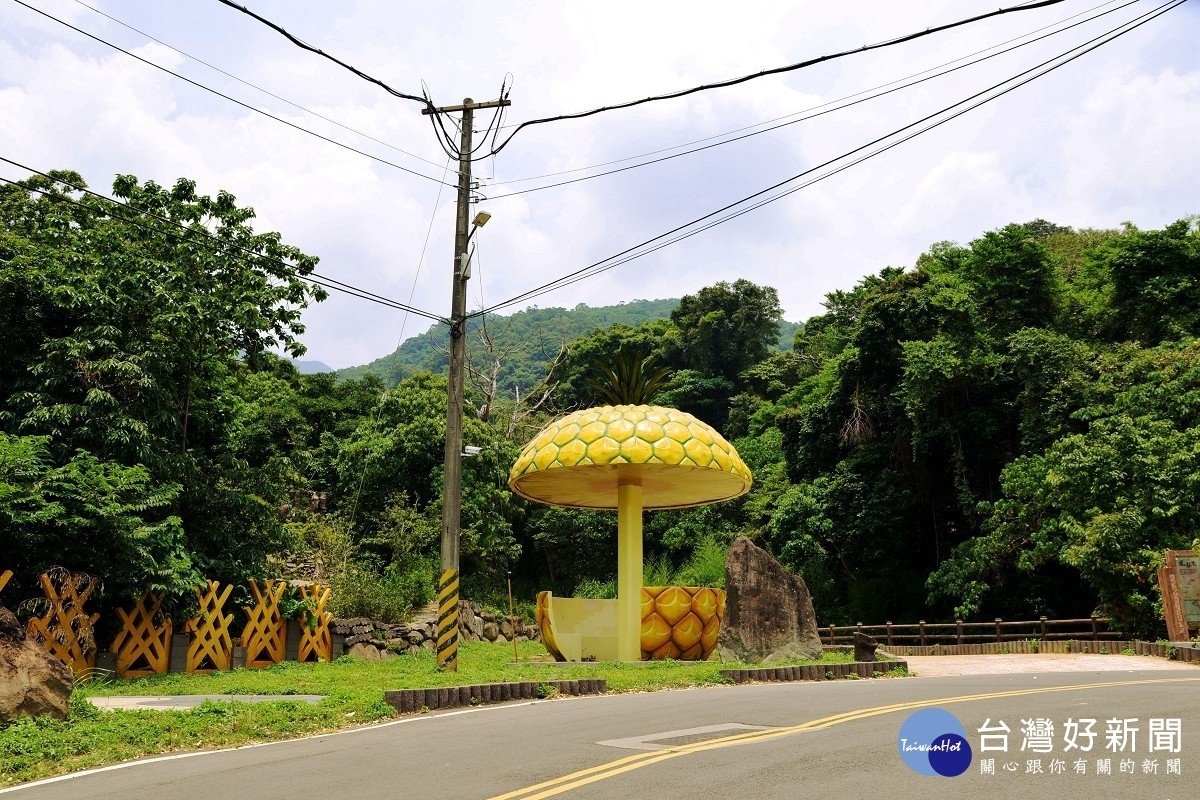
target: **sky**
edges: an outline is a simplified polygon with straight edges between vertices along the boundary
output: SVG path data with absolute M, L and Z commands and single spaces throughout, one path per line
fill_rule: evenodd
M 403 93 L 430 96 L 438 107 L 497 99 L 505 82 L 512 89 L 497 141 L 514 136 L 495 156 L 482 151 L 472 167 L 490 222 L 478 231 L 467 305 L 484 309 L 612 256 L 754 194 L 840 157 L 1032 68 L 1159 7 L 1146 2 L 1075 0 L 998 16 L 899 44 L 680 98 L 513 130 L 522 121 L 589 110 L 721 81 L 892 39 L 998 9 L 997 2 L 607 2 L 418 3 L 377 0 L 242 0 L 250 9 Z M 419 104 L 392 95 L 214 0 L 0 0 L 0 156 L 40 169 L 76 169 L 96 191 L 108 192 L 117 173 L 169 185 L 186 176 L 206 195 L 226 190 L 258 213 L 254 225 L 319 258 L 319 273 L 442 317 L 450 316 L 455 191 L 455 172 Z M 1077 228 L 1160 227 L 1200 211 L 1200 2 L 1188 2 L 1072 62 L 895 147 L 813 183 L 725 222 L 604 272 L 505 309 L 590 306 L 685 295 L 717 282 L 744 279 L 777 288 L 788 321 L 821 314 L 823 297 L 887 266 L 909 267 L 936 241 L 967 243 L 992 229 L 1038 218 Z M 338 368 L 371 362 L 429 327 L 431 320 L 334 292 L 304 312 L 306 357 Z M 345 146 L 333 144 L 198 88 L 72 30 L 31 7 L 272 115 Z M 837 102 L 917 74 L 933 75 L 950 65 L 962 69 L 843 109 Z M 746 134 L 756 135 L 606 176 L 600 173 Z M 0 163 L 0 177 L 18 181 L 30 173 Z M 493 117 L 481 109 L 474 120 L 480 136 Z M 964 62 L 1023 44 L 975 65 Z

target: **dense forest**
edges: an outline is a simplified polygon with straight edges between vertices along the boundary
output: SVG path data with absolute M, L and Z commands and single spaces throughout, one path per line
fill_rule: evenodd
M 935 243 L 912 266 L 891 266 L 825 298 L 825 312 L 792 329 L 792 348 L 779 348 L 782 313 L 775 289 L 745 280 L 717 284 L 675 301 L 631 302 L 619 307 L 646 317 L 601 317 L 596 309 L 528 311 L 476 330 L 464 439 L 482 450 L 464 463 L 462 569 L 466 595 L 498 603 L 508 571 L 525 603 L 537 589 L 603 595 L 615 571 L 615 516 L 530 505 L 507 491 L 506 475 L 525 441 L 553 416 L 597 401 L 590 379 L 617 355 L 640 356 L 671 375 L 655 401 L 694 413 L 726 434 L 755 473 L 754 489 L 734 503 L 646 514 L 647 564 L 656 579 L 719 583 L 724 553 L 735 534 L 749 535 L 806 578 L 822 623 L 1104 613 L 1139 634 L 1162 630 L 1155 571 L 1165 549 L 1193 546 L 1200 509 L 1200 232 L 1192 219 L 1154 230 L 1075 230 L 1039 220 L 985 232 L 969 244 Z M 355 375 L 300 375 L 285 357 L 303 354 L 301 310 L 323 294 L 305 280 L 316 260 L 251 225 L 254 214 L 226 194 L 200 197 L 188 180 L 167 188 L 119 176 L 113 193 L 138 212 L 79 192 L 80 176 L 66 172 L 0 189 L 0 565 L 15 572 L 6 596 L 28 595 L 37 572 L 55 564 L 101 577 L 107 605 L 155 588 L 185 612 L 195 582 L 281 573 L 331 582 L 340 613 L 396 617 L 431 597 L 440 515 L 446 389 L 435 331 Z
M 527 309 L 508 316 L 489 314 L 468 319 L 467 359 L 475 382 L 495 380 L 499 393 L 512 397 L 540 383 L 566 343 L 597 330 L 619 324 L 634 327 L 644 323 L 667 319 L 680 302 L 677 298 L 656 300 L 633 300 L 613 306 L 592 307 L 582 303 L 569 310 L 560 307 Z M 424 333 L 406 340 L 392 353 L 364 365 L 337 370 L 341 379 L 361 379 L 369 374 L 380 377 L 389 387 L 419 372 L 445 373 L 448 368 L 448 327 L 437 322 Z M 790 349 L 799 324 L 781 321 L 776 349 Z

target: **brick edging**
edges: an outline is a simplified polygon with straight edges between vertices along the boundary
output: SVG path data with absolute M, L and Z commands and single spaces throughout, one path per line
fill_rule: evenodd
M 606 680 L 601 679 L 582 679 L 578 680 L 529 681 L 449 687 L 385 690 L 383 699 L 401 713 L 407 713 L 495 703 L 538 698 L 540 687 L 547 686 L 553 687 L 558 695 L 573 696 L 603 694 L 607 692 Z
M 901 659 L 887 661 L 846 663 L 722 670 L 719 674 L 737 684 L 752 682 L 811 681 L 846 678 L 852 675 L 857 677 L 868 678 L 897 669 L 907 669 L 907 662 Z

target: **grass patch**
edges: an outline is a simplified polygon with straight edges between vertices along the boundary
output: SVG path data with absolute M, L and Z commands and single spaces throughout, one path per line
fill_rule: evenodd
M 607 663 L 564 665 L 541 663 L 512 664 L 511 644 L 464 643 L 460 648 L 458 673 L 439 672 L 432 652 L 377 662 L 344 658 L 329 664 L 284 663 L 263 669 L 242 669 L 208 675 L 169 674 L 128 681 L 97 682 L 78 687 L 72 697 L 72 717 L 68 722 L 24 718 L 0 730 L 0 787 L 155 754 L 227 747 L 292 738 L 393 718 L 397 712 L 383 701 L 383 690 L 531 680 L 537 681 L 603 678 L 613 692 L 646 691 L 728 683 L 719 670 L 752 666 L 725 662 L 660 662 L 632 664 Z M 313 694 L 326 696 L 318 705 L 284 701 L 267 703 L 206 702 L 191 711 L 99 711 L 87 701 L 88 697 L 132 695 L 191 695 L 196 694 Z M 522 660 L 548 657 L 545 649 L 536 642 L 518 644 Z M 821 661 L 791 663 L 837 663 L 852 660 L 844 653 L 827 654 Z

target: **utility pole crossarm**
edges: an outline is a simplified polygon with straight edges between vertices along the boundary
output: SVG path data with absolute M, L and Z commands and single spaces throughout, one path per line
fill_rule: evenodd
M 447 106 L 435 108 L 423 108 L 420 112 L 424 115 L 428 115 L 436 113 L 447 113 L 465 111 L 484 108 L 506 107 L 511 105 L 511 101 L 506 99 L 476 103 L 467 97 L 463 104 L 454 106 Z

